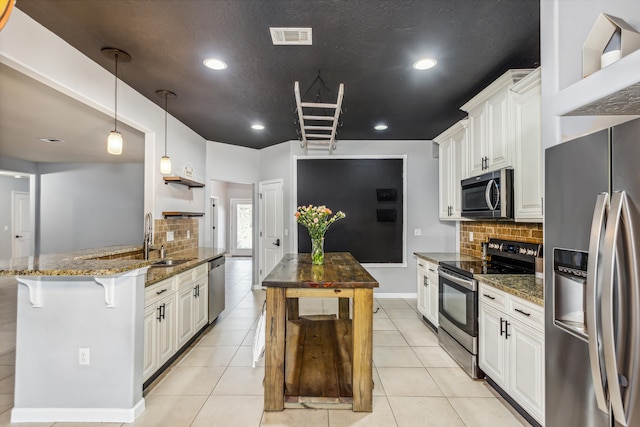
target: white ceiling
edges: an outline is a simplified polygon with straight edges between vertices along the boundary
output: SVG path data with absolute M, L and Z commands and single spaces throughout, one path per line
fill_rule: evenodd
M 144 134 L 131 127 L 119 122 L 118 129 L 122 134 L 124 141 L 123 155 L 117 156 L 108 154 L 106 148 L 107 136 L 114 126 L 113 117 L 108 116 L 52 88 L 5 65 L 0 63 L 0 157 L 8 157 L 35 162 L 57 163 L 61 162 L 82 163 L 140 163 L 144 161 Z M 44 143 L 39 138 L 52 138 L 64 140 L 64 143 Z

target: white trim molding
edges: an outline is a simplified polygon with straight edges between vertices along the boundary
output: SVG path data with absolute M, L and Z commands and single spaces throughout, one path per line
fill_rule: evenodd
M 128 423 L 132 423 L 145 409 L 145 401 L 143 397 L 138 403 L 131 408 L 25 408 L 13 408 L 11 414 L 11 423 L 36 422 L 99 422 Z

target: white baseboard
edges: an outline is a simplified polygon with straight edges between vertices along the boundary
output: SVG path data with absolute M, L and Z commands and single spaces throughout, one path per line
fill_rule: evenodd
M 398 299 L 413 299 L 417 298 L 417 293 L 376 293 L 374 290 L 374 298 L 379 299 L 395 298 Z
M 102 422 L 125 423 L 132 423 L 145 409 L 145 401 L 143 397 L 134 407 L 129 409 L 115 408 L 12 408 L 11 423 L 34 422 Z

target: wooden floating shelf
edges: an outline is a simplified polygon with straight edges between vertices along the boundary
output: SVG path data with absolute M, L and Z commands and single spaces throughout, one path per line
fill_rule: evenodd
M 189 212 L 169 211 L 165 211 L 167 212 L 162 212 L 162 216 L 163 215 L 165 219 L 185 218 L 194 217 L 200 217 L 204 216 L 204 212 Z
M 205 184 L 188 179 L 183 177 L 177 176 L 164 176 L 163 178 L 166 184 L 172 183 L 184 185 L 190 188 L 188 189 L 195 188 L 200 188 L 205 187 Z

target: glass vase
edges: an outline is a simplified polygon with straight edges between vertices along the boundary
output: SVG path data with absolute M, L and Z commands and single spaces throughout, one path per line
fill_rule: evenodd
M 324 261 L 324 237 L 318 237 L 316 238 L 311 238 L 311 257 L 313 265 L 322 265 Z

